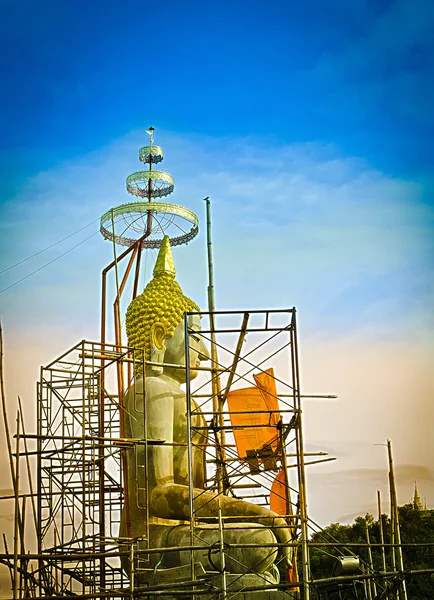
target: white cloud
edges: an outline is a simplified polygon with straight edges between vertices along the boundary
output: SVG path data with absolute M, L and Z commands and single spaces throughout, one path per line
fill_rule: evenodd
M 192 136 L 187 139 L 160 131 L 156 141 L 165 147 L 166 159 L 161 167 L 174 174 L 176 187 L 172 200 L 193 209 L 200 216 L 202 227 L 198 240 L 175 251 L 178 279 L 186 293 L 205 307 L 207 281 L 204 230 L 204 196 L 212 197 L 217 306 L 221 309 L 297 306 L 299 310 L 304 388 L 309 393 L 339 393 L 339 402 L 309 404 L 306 413 L 307 439 L 312 443 L 324 440 L 342 451 L 339 469 L 370 467 L 378 461 L 363 449 L 346 458 L 345 441 L 351 438 L 373 442 L 396 439 L 397 463 L 423 464 L 423 456 L 429 456 L 429 433 L 424 430 L 430 422 L 428 399 L 432 391 L 429 368 L 433 289 L 429 284 L 432 267 L 433 214 L 424 200 L 431 183 L 391 178 L 358 159 L 341 157 L 335 147 L 311 144 L 282 147 L 267 140 L 216 140 Z M 82 338 L 97 339 L 99 330 L 100 271 L 112 258 L 112 246 L 98 235 L 33 277 L 0 296 L 1 312 L 6 335 L 7 385 L 10 399 L 21 393 L 28 406 L 34 405 L 33 392 L 39 365 L 55 357 Z M 141 167 L 136 160 L 138 147 L 145 142 L 142 135 L 135 132 L 99 151 L 44 172 L 26 183 L 3 211 L 1 230 L 11 243 L 9 255 L 0 257 L 4 266 L 44 247 L 98 218 L 107 208 L 131 200 L 124 190 L 125 176 Z M 323 521 L 371 504 L 371 491 L 363 498 L 355 489 L 345 499 L 344 506 L 333 505 L 333 499 L 321 495 L 321 483 L 313 478 L 311 506 Z M 1 277 L 0 282 L 11 283 L 88 236 L 91 228 Z M 144 254 L 147 280 L 155 256 Z M 414 409 L 408 414 L 408 402 Z
M 433 212 L 422 199 L 429 183 L 390 178 L 358 159 L 341 157 L 336 148 L 312 144 L 283 146 L 253 139 L 237 140 L 226 138 L 216 140 L 192 136 L 182 139 L 172 134 L 159 132 L 158 142 L 165 147 L 166 159 L 162 166 L 175 175 L 176 189 L 172 199 L 195 210 L 204 226 L 204 196 L 211 196 L 213 203 L 213 225 L 218 299 L 221 306 L 229 307 L 234 303 L 258 306 L 297 304 L 310 314 L 312 326 L 321 327 L 314 314 L 334 318 L 344 309 L 356 327 L 356 314 L 351 312 L 351 290 L 366 296 L 362 312 L 386 304 L 378 319 L 386 322 L 391 303 L 411 298 L 406 316 L 409 321 L 433 295 L 426 285 L 433 255 Z M 9 252 L 3 256 L 2 264 L 6 266 L 96 219 L 110 207 L 131 200 L 124 188 L 126 175 L 141 167 L 136 158 L 139 145 L 145 142 L 141 134 L 133 133 L 74 162 L 62 164 L 29 180 L 3 210 L 2 229 L 10 241 Z M 112 247 L 97 234 L 73 252 L 0 297 L 0 302 L 10 315 L 21 313 L 20 323 L 27 327 L 47 314 L 61 320 L 62 314 L 73 312 L 88 323 L 86 312 L 95 319 L 95 309 L 89 308 L 99 295 L 99 271 L 112 257 Z M 198 301 L 205 301 L 206 271 L 203 232 L 197 241 L 175 252 L 180 280 L 189 290 L 199 289 Z M 62 244 L 1 276 L 1 289 L 65 251 L 97 229 L 97 223 Z M 390 277 L 391 297 L 384 298 L 375 288 L 377 279 Z M 416 306 L 411 299 L 415 289 L 423 291 Z M 62 293 L 62 303 L 54 297 Z M 396 283 L 405 279 L 405 287 Z M 243 286 L 238 285 L 243 273 Z

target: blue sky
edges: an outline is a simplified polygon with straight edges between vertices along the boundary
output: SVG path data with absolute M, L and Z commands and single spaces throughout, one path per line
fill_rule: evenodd
M 1 98 L 3 162 L 8 183 L 63 159 L 83 154 L 132 129 L 143 127 L 150 114 L 160 128 L 181 132 L 204 132 L 212 136 L 230 134 L 239 137 L 255 134 L 285 143 L 315 141 L 337 144 L 346 154 L 364 157 L 375 166 L 391 174 L 421 173 L 433 166 L 434 49 L 433 45 L 434 7 L 429 0 L 376 1 L 368 0 L 308 0 L 302 3 L 287 1 L 160 2 L 150 6 L 142 2 L 22 2 L 4 1 L 0 47 L 6 86 Z
M 203 196 L 213 200 L 217 303 L 219 308 L 299 307 L 306 361 L 303 370 L 309 392 L 339 392 L 342 399 L 324 412 L 318 406 L 306 419 L 311 440 L 354 450 L 350 458 L 359 469 L 366 468 L 366 445 L 392 437 L 399 464 L 428 468 L 428 437 L 433 415 L 431 373 L 433 329 L 434 195 L 434 6 L 430 0 L 321 0 L 256 2 L 110 2 L 18 2 L 3 1 L 0 38 L 4 88 L 0 100 L 0 271 L 91 223 L 88 229 L 0 276 L 0 291 L 82 241 L 82 246 L 0 295 L 0 312 L 8 345 L 8 385 L 12 397 L 19 393 L 31 403 L 39 367 L 82 338 L 96 339 L 99 331 L 99 272 L 111 259 L 112 248 L 99 237 L 97 218 L 110 207 L 131 200 L 125 190 L 125 176 L 140 168 L 136 151 L 148 141 L 144 130 L 153 124 L 166 156 L 162 167 L 174 175 L 176 186 L 172 200 L 193 209 L 204 222 Z M 204 306 L 207 298 L 203 231 L 196 242 L 175 251 L 178 279 L 186 293 Z M 353 508 L 327 508 L 323 521 L 366 508 L 371 500 L 360 497 Z M 411 397 L 413 430 L 418 432 L 419 444 L 408 437 L 408 404 Z M 423 485 L 434 504 L 434 476 L 432 472 Z M 373 430 L 367 420 L 381 406 L 386 407 Z M 153 254 L 147 258 L 144 281 L 152 269 Z M 325 433 L 321 428 L 326 419 L 334 425 Z M 410 493 L 411 476 L 404 489 L 405 500 Z M 23 378 L 19 365 L 25 365 L 27 376 Z M 357 403 L 357 426 L 353 423 Z

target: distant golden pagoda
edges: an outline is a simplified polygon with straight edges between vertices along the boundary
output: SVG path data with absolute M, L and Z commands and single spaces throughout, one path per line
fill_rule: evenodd
M 417 510 L 421 511 L 426 510 L 426 506 L 424 506 L 421 500 L 420 496 L 418 492 L 416 480 L 415 482 L 415 486 L 414 497 L 412 503 L 415 510 Z

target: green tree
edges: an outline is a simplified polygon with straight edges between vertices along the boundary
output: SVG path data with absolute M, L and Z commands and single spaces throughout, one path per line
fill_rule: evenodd
M 320 532 L 314 533 L 311 537 L 311 542 L 330 542 L 366 544 L 366 534 L 365 523 L 368 523 L 370 540 L 373 545 L 381 543 L 379 521 L 374 519 L 372 515 L 366 513 L 365 517 L 357 517 L 352 525 L 342 525 L 338 523 L 333 523 Z M 399 507 L 400 526 L 402 543 L 411 543 L 434 542 L 434 511 L 421 511 L 414 508 L 412 504 Z M 312 577 L 317 579 L 331 576 L 335 562 L 335 557 L 345 554 L 357 554 L 366 565 L 368 561 L 368 551 L 366 547 L 344 549 L 330 547 L 321 548 L 311 548 L 310 554 Z M 404 570 L 414 570 L 434 568 L 434 546 L 403 547 Z M 434 600 L 434 578 L 429 575 L 414 575 L 407 578 L 408 600 Z M 382 557 L 380 548 L 372 548 L 373 567 L 375 572 L 380 572 L 382 568 Z M 382 520 L 385 544 L 390 543 L 390 520 L 386 515 L 382 515 Z M 386 548 L 386 560 L 387 570 L 392 570 L 392 549 Z

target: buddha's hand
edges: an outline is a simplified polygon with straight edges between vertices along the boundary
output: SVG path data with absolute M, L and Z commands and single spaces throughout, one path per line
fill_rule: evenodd
M 293 544 L 293 537 L 291 529 L 285 519 L 269 509 L 241 501 L 238 501 L 238 508 L 245 508 L 245 513 L 247 522 L 249 516 L 254 516 L 257 518 L 256 522 L 270 529 L 275 536 L 278 544 L 278 556 L 283 562 L 287 568 L 292 568 Z

